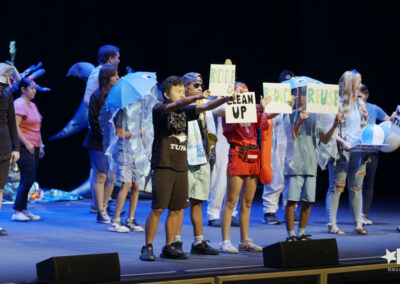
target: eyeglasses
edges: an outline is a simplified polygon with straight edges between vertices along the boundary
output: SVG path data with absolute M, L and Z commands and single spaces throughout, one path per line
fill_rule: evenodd
M 193 87 L 196 88 L 202 87 L 202 83 L 197 83 L 193 84 Z

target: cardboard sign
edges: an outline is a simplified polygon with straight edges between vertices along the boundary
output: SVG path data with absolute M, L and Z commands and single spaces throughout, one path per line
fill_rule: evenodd
M 244 93 L 238 94 L 235 101 L 230 101 L 226 103 L 225 109 L 225 113 L 226 123 L 250 123 L 257 122 L 257 118 L 256 101 L 254 92 L 246 92 Z
M 215 64 L 211 64 L 210 72 L 209 89 L 213 96 L 231 96 L 234 90 L 235 76 L 235 65 Z
M 316 113 L 335 114 L 339 111 L 339 89 L 338 85 L 320 84 L 307 84 L 307 92 L 306 111 L 312 113 Z
M 284 84 L 278 83 L 263 83 L 263 90 L 264 98 L 271 97 L 271 102 L 266 106 L 264 111 L 268 113 L 292 113 L 292 108 L 290 104 L 292 99 L 291 94 L 291 89 L 289 83 Z
M 390 130 L 393 133 L 398 136 L 400 136 L 400 105 L 398 105 L 396 110 L 395 113 L 395 117 L 393 121 L 392 122 Z

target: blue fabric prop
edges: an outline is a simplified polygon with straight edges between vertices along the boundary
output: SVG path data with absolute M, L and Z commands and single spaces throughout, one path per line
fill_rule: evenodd
M 282 84 L 287 83 L 289 83 L 291 88 L 292 89 L 305 86 L 309 83 L 312 83 L 321 84 L 322 82 L 311 78 L 306 76 L 295 76 L 288 80 L 281 82 Z

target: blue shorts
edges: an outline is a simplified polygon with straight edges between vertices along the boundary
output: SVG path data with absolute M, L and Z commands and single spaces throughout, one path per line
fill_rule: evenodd
M 115 162 L 116 170 L 116 180 L 123 183 L 135 183 L 139 182 L 141 176 L 136 167 L 133 154 L 129 151 L 124 151 L 124 150 L 120 148 L 118 152 L 118 155 Z
M 304 175 L 293 175 L 289 176 L 285 176 L 285 187 L 287 199 L 289 201 L 294 201 L 299 202 L 297 201 L 315 202 L 316 190 L 316 176 Z

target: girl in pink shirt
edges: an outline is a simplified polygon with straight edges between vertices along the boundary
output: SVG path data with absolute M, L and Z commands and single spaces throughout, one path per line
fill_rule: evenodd
M 39 220 L 40 216 L 30 213 L 27 209 L 28 194 L 31 187 L 34 182 L 35 181 L 39 158 L 44 157 L 44 150 L 41 137 L 40 128 L 42 118 L 36 106 L 32 101 L 35 97 L 36 93 L 36 85 L 34 81 L 24 77 L 19 84 L 18 89 L 21 95 L 18 99 L 14 101 L 17 129 L 18 127 L 18 136 L 21 145 L 20 154 L 20 159 L 18 163 L 21 175 L 20 183 L 18 189 L 17 196 L 13 207 L 15 212 L 12 216 L 12 220 L 17 221 Z

